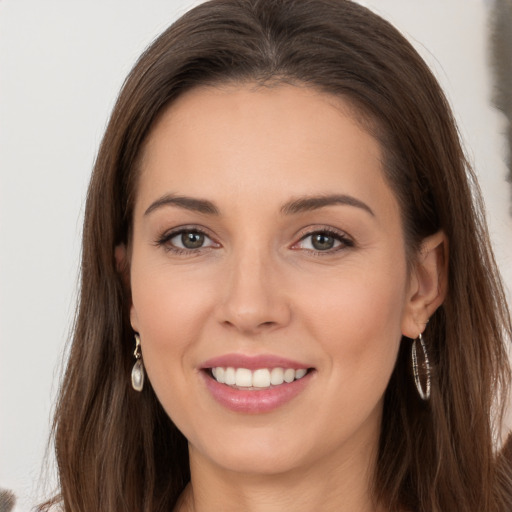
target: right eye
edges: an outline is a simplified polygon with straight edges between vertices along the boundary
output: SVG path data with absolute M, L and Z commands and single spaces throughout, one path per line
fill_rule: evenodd
M 335 253 L 344 249 L 350 248 L 354 246 L 354 242 L 343 232 L 336 231 L 331 228 L 323 228 L 305 234 L 293 247 L 295 249 L 303 249 L 313 253 L 326 255 Z
M 195 231 L 185 231 L 171 238 L 170 241 L 174 246 L 185 249 L 196 249 L 201 248 L 204 244 L 207 237 L 202 233 Z
M 178 253 L 195 252 L 199 250 L 211 247 L 218 247 L 218 244 L 213 241 L 207 234 L 200 230 L 196 229 L 180 229 L 164 235 L 157 241 L 157 245 L 164 246 L 167 250 Z

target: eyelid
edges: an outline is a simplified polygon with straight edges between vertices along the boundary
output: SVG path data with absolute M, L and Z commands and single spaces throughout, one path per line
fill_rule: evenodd
M 331 254 L 339 250 L 356 246 L 353 238 L 344 231 L 328 226 L 311 226 L 300 231 L 299 235 L 299 240 L 292 245 L 291 249 L 302 249 L 299 244 L 309 237 L 310 237 L 316 234 L 326 234 L 333 237 L 340 243 L 336 246 L 330 249 L 322 251 L 313 249 L 303 249 L 305 250 L 317 254 Z
M 196 254 L 201 251 L 219 247 L 221 246 L 213 237 L 206 228 L 196 225 L 183 225 L 167 230 L 155 240 L 155 245 L 164 247 L 167 251 L 176 253 L 177 254 Z M 195 249 L 191 249 L 180 247 L 170 243 L 170 240 L 186 232 L 194 232 L 203 235 L 210 240 L 211 244 Z

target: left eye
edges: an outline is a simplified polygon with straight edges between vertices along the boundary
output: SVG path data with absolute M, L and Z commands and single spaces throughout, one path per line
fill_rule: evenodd
M 303 249 L 315 251 L 324 252 L 337 249 L 343 246 L 351 246 L 352 244 L 350 240 L 340 234 L 320 231 L 320 232 L 311 233 L 303 237 L 297 245 L 299 247 Z
M 177 233 L 172 236 L 173 237 L 168 238 L 168 242 L 174 247 L 180 249 L 192 250 L 206 247 L 210 247 L 215 245 L 214 243 L 206 234 L 196 230 L 184 230 Z

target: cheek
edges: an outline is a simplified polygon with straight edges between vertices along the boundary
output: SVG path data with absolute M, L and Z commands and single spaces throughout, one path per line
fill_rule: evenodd
M 171 332 L 175 333 L 174 338 L 179 339 L 187 336 L 187 331 L 200 326 L 201 315 L 212 301 L 212 288 L 205 272 L 192 272 L 184 268 L 177 268 L 156 255 L 147 256 L 141 251 L 142 255 L 132 261 L 131 278 L 132 300 L 132 326 L 140 331 L 154 334 Z M 137 326 L 133 325 L 135 319 Z
M 405 280 L 395 273 L 368 273 L 369 278 L 355 272 L 350 272 L 315 294 L 304 293 L 304 307 L 302 317 L 307 318 L 308 328 L 322 345 L 325 352 L 329 357 L 334 374 L 341 380 L 343 385 L 352 385 L 356 382 L 365 387 L 372 385 L 379 387 L 385 386 L 394 366 L 401 338 L 401 320 L 405 298 Z M 344 284 L 336 286 L 336 282 Z
M 169 387 L 170 382 L 179 380 L 178 376 L 184 369 L 193 367 L 192 358 L 195 346 L 201 338 L 210 315 L 212 300 L 212 290 L 205 286 L 199 286 L 197 281 L 184 274 L 173 272 L 163 266 L 152 268 L 134 266 L 132 272 L 132 327 L 140 333 L 144 363 L 149 377 L 156 391 Z
M 327 356 L 326 367 L 327 381 L 325 387 L 326 402 L 318 404 L 316 413 L 319 421 L 328 426 L 328 430 L 334 437 L 348 438 L 356 432 L 374 428 L 380 421 L 382 399 L 395 365 L 401 338 L 400 324 L 401 290 L 387 287 L 381 288 L 375 286 L 376 283 L 362 285 L 360 280 L 352 285 L 347 279 L 344 293 L 321 299 L 324 309 L 317 308 L 318 313 L 311 321 L 314 336 L 322 346 L 324 352 Z

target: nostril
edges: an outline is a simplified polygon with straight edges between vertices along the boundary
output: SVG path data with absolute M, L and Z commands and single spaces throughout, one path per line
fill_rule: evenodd
M 231 320 L 226 319 L 222 323 L 224 326 L 237 329 L 237 330 L 250 332 L 254 331 L 255 332 L 259 330 L 267 328 L 271 328 L 279 324 L 278 322 L 272 321 L 267 321 L 259 322 L 256 318 L 252 318 L 248 316 L 240 316 Z
M 264 297 L 258 296 L 238 294 L 229 294 L 224 301 L 220 301 L 216 308 L 216 316 L 218 320 L 224 327 L 233 328 L 241 332 L 250 333 L 256 333 L 260 331 L 268 331 L 275 328 L 284 326 L 288 324 L 291 318 L 291 313 L 289 305 L 281 298 L 277 296 L 274 301 Z

